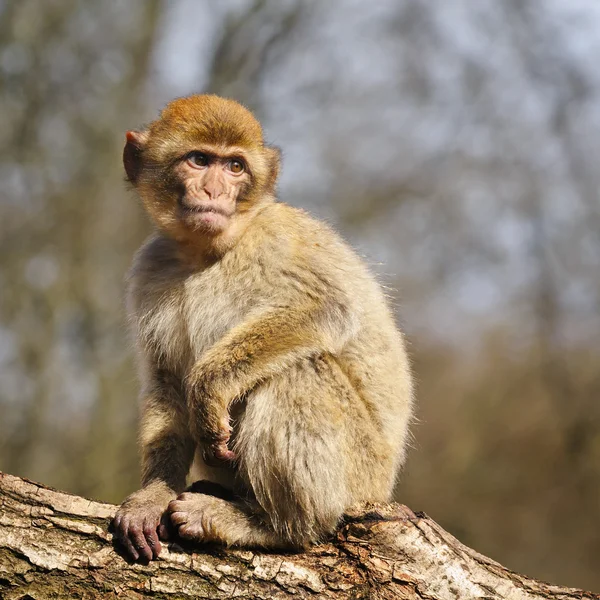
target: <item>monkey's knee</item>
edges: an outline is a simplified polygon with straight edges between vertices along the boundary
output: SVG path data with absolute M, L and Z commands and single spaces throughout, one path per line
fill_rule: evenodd
M 248 484 L 273 529 L 279 537 L 297 547 L 303 547 L 323 539 L 334 531 L 345 509 L 357 501 L 382 499 L 386 495 L 392 476 L 382 449 L 377 444 L 381 436 L 360 397 L 333 357 L 324 355 L 299 362 L 255 390 L 247 400 L 247 408 L 240 425 L 237 453 L 240 458 L 240 474 Z

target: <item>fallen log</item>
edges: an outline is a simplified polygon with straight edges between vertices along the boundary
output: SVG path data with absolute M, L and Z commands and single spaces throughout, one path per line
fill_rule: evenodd
M 114 542 L 108 527 L 117 507 L 61 492 L 11 475 L 0 473 L 0 597 L 7 600 L 40 600 L 59 598 L 163 598 L 167 599 L 282 598 L 349 598 L 454 600 L 475 598 L 496 599 L 600 599 L 599 595 L 581 590 L 550 585 L 513 572 L 462 544 L 426 515 L 414 512 L 401 504 L 369 505 L 348 513 L 335 536 L 328 542 L 301 554 L 278 554 L 210 546 L 187 546 L 182 542 L 174 542 L 164 546 L 159 560 L 146 565 L 128 562 Z

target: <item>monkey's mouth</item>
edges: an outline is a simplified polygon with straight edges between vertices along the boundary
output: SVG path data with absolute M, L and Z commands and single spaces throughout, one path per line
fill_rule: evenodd
M 222 206 L 204 203 L 191 204 L 182 199 L 179 203 L 180 209 L 185 213 L 193 215 L 212 214 L 222 215 L 223 216 L 229 218 L 233 215 L 233 211 L 229 210 Z
M 185 205 L 181 205 L 181 209 L 186 213 L 194 215 L 209 214 L 216 214 L 221 215 L 228 218 L 232 216 L 232 213 L 222 208 L 218 207 L 202 207 Z
M 184 202 L 179 202 L 180 213 L 185 220 L 192 229 L 215 233 L 223 230 L 228 226 L 229 220 L 234 213 L 225 208 L 217 205 L 197 204 L 191 205 Z

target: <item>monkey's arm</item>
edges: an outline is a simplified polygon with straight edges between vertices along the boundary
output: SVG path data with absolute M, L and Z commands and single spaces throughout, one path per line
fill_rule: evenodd
M 194 455 L 194 444 L 189 432 L 188 413 L 178 383 L 174 377 L 160 370 L 156 370 L 145 395 L 142 413 L 139 438 L 142 457 L 142 484 L 144 488 L 159 485 L 165 489 L 179 493 L 185 487 L 186 479 Z
M 340 302 L 309 302 L 295 307 L 277 307 L 256 315 L 234 328 L 205 353 L 191 370 L 186 380 L 188 403 L 196 436 L 209 441 L 216 458 L 226 460 L 234 458 L 233 453 L 226 447 L 230 432 L 228 408 L 232 401 L 272 374 L 279 372 L 300 358 L 324 352 L 336 353 L 353 333 L 355 324 L 344 304 Z
M 159 370 L 153 370 L 144 388 L 140 436 L 142 467 L 142 489 L 130 495 L 123 503 L 114 520 L 115 531 L 131 556 L 136 560 L 140 557 L 149 560 L 159 555 L 161 548 L 158 537 L 166 538 L 166 531 L 163 515 L 169 502 L 185 489 L 187 475 L 193 459 L 194 443 L 189 432 L 187 410 L 175 383 L 166 375 Z

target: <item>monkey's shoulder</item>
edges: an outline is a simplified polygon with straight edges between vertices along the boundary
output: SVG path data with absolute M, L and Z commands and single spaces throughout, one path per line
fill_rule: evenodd
M 256 224 L 270 232 L 271 229 L 281 232 L 281 226 L 285 228 L 285 233 L 294 236 L 301 234 L 302 238 L 317 236 L 321 237 L 324 232 L 328 235 L 339 237 L 335 231 L 323 221 L 315 217 L 304 209 L 292 206 L 283 202 L 276 202 L 266 206 L 257 216 L 256 220 Z
M 177 255 L 177 247 L 175 242 L 169 238 L 156 233 L 146 239 L 135 255 L 128 276 L 129 278 L 136 277 L 150 276 L 161 273 L 169 273 L 180 268 L 180 262 Z
M 136 253 L 126 278 L 127 303 L 130 314 L 138 311 L 141 304 L 146 303 L 156 297 L 162 297 L 169 293 L 176 292 L 185 277 L 185 272 L 177 255 L 175 243 L 168 238 L 155 234 L 147 239 Z
M 314 217 L 306 211 L 281 202 L 277 202 L 265 208 L 255 220 L 253 224 L 255 232 L 251 237 L 262 253 L 276 253 L 280 263 L 288 259 L 297 264 L 306 263 L 317 269 L 323 264 L 328 264 L 362 270 L 364 266 L 362 260 L 345 240 L 327 223 Z

